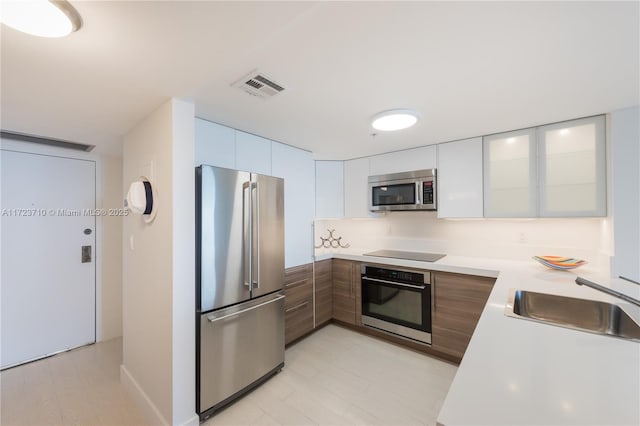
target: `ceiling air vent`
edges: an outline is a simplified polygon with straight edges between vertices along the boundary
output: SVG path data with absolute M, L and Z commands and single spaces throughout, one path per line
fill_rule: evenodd
M 95 145 L 83 144 L 69 141 L 38 136 L 10 131 L 1 130 L 0 135 L 2 138 L 24 142 L 28 142 L 51 146 L 82 151 L 89 152 L 95 148 Z
M 264 99 L 270 98 L 285 90 L 283 86 L 276 82 L 271 78 L 262 73 L 257 70 L 255 70 L 231 84 L 233 86 L 243 90 L 251 95 Z

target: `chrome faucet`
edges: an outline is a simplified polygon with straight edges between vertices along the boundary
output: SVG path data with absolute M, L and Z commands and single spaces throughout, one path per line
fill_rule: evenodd
M 574 281 L 579 285 L 585 285 L 594 289 L 610 295 L 623 300 L 627 302 L 635 305 L 640 307 L 640 300 L 636 299 L 624 294 L 590 281 L 580 277 L 579 277 Z

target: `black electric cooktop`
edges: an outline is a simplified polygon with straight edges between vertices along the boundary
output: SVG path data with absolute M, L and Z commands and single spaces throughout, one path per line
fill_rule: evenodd
M 445 254 L 430 253 L 418 252 L 402 251 L 396 250 L 377 250 L 369 253 L 365 253 L 362 255 L 368 256 L 381 257 L 401 259 L 418 261 L 429 262 L 434 262 L 446 256 Z

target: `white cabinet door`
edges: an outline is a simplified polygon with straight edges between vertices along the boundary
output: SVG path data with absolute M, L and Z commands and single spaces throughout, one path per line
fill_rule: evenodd
M 611 116 L 612 170 L 614 241 L 615 246 L 611 272 L 613 276 L 621 276 L 640 281 L 640 220 L 640 166 L 640 107 L 634 107 L 612 112 Z
M 344 166 L 343 161 L 315 161 L 316 192 L 316 204 L 315 209 L 317 218 L 340 218 L 344 216 Z
M 370 175 L 377 175 L 410 171 L 436 168 L 437 162 L 437 150 L 435 145 L 430 145 L 412 149 L 387 153 L 369 157 L 370 161 Z
M 537 172 L 535 128 L 531 128 L 483 137 L 484 186 L 484 216 L 489 217 L 537 217 L 537 195 L 536 180 Z
M 235 130 L 203 119 L 196 118 L 195 123 L 195 144 L 194 149 L 195 165 L 205 164 L 215 166 L 235 169 Z
M 438 218 L 477 218 L 483 216 L 483 174 L 482 138 L 478 138 L 438 144 L 438 167 L 437 172 L 438 194 Z
M 367 217 L 372 216 L 368 209 L 368 187 L 369 165 L 369 157 L 344 161 L 344 203 L 345 217 Z
M 235 169 L 245 171 L 267 175 L 271 175 L 271 141 L 267 139 L 241 131 L 235 130 L 235 136 L 236 142 Z
M 539 200 L 540 216 L 547 217 L 590 216 L 606 216 L 605 127 L 605 116 L 598 116 L 544 126 L 537 128 L 539 160 Z
M 299 149 L 272 141 L 271 153 L 272 175 L 283 178 L 285 194 L 284 204 L 285 212 L 285 268 L 306 264 L 313 261 L 313 243 L 312 226 L 315 209 L 315 170 L 313 157 L 310 152 Z
M 484 177 L 484 212 L 486 217 L 561 217 L 606 216 L 605 117 L 601 115 L 483 137 Z

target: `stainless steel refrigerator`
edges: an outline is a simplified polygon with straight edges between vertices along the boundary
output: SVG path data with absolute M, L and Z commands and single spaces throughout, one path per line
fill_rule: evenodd
M 240 396 L 278 372 L 284 365 L 284 188 L 283 179 L 221 168 L 203 165 L 196 168 L 196 249 L 197 255 L 196 278 L 197 285 L 196 298 L 196 368 L 196 409 L 202 421 Z

